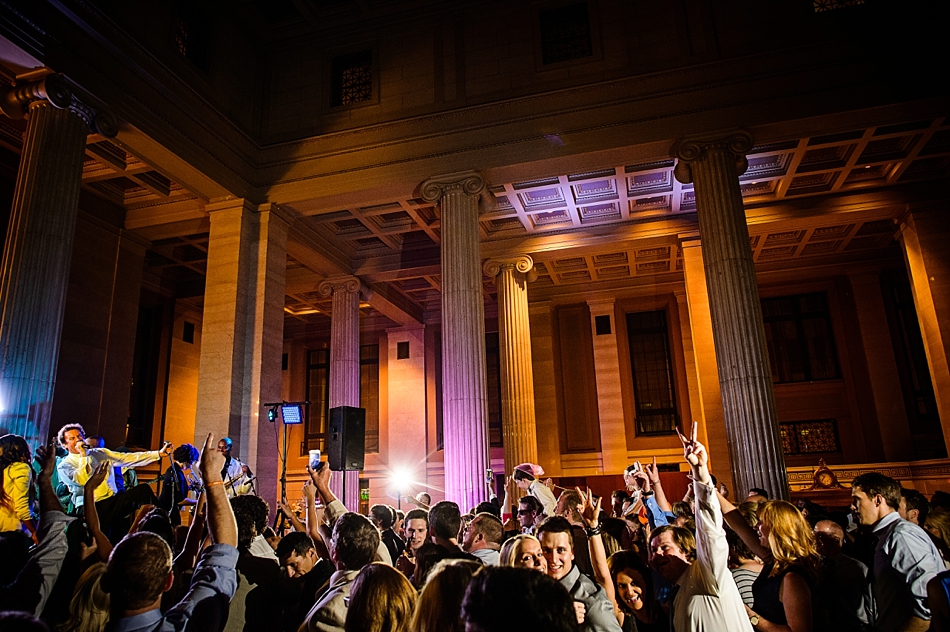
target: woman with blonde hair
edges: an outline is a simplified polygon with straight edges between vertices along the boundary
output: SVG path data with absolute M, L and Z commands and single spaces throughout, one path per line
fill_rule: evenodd
M 922 526 L 930 534 L 943 558 L 945 566 L 950 567 L 950 510 L 938 507 L 929 512 Z
M 461 559 L 448 559 L 441 561 L 434 566 L 419 597 L 410 627 L 413 632 L 464 632 L 464 625 L 460 615 L 463 598 L 473 576 L 482 566 L 477 562 Z
M 752 587 L 754 606 L 746 607 L 753 625 L 759 631 L 800 632 L 811 632 L 813 628 L 812 601 L 811 591 L 818 577 L 820 561 L 811 527 L 798 509 L 790 503 L 782 500 L 772 500 L 759 504 L 758 521 L 754 528 L 750 526 L 739 510 L 720 495 L 719 499 L 725 520 L 752 552 L 764 562 L 764 567 Z
M 387 564 L 373 563 L 364 567 L 354 581 L 350 593 L 344 630 L 348 632 L 408 632 L 417 596 L 415 590 L 403 574 Z
M 499 566 L 525 567 L 546 573 L 547 569 L 546 558 L 542 555 L 540 542 L 536 537 L 526 534 L 521 534 L 507 540 L 502 546 L 499 557 Z
M 76 585 L 69 607 L 69 619 L 57 627 L 57 632 L 102 632 L 108 623 L 110 615 L 110 595 L 102 590 L 101 581 L 106 569 L 106 563 L 96 562 L 83 573 Z

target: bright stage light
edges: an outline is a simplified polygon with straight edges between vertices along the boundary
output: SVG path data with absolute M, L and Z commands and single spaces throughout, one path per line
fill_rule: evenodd
M 391 471 L 389 478 L 390 485 L 399 491 L 403 491 L 409 488 L 413 481 L 412 473 L 403 468 L 396 468 Z

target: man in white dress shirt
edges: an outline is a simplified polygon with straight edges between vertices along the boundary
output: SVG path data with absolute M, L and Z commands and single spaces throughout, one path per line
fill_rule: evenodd
M 66 485 L 70 492 L 73 505 L 80 512 L 84 502 L 84 485 L 99 464 L 106 461 L 113 465 L 103 483 L 96 488 L 94 496 L 102 530 L 111 537 L 110 530 L 114 530 L 114 535 L 120 538 L 128 531 L 128 519 L 138 506 L 158 503 L 154 493 L 148 485 L 141 484 L 120 493 L 116 481 L 116 468 L 122 470 L 139 467 L 154 462 L 171 453 L 173 446 L 166 441 L 161 450 L 153 451 L 122 453 L 103 448 L 87 448 L 84 429 L 78 424 L 67 424 L 60 429 L 57 435 L 60 443 L 67 451 L 67 455 L 56 465 L 60 481 Z
M 753 628 L 736 584 L 728 567 L 729 548 L 724 530 L 722 513 L 708 468 L 708 456 L 704 446 L 696 440 L 696 424 L 690 440 L 679 433 L 686 459 L 690 465 L 695 497 L 695 510 L 696 536 L 694 540 L 691 532 L 681 527 L 665 526 L 653 532 L 650 545 L 652 567 L 665 579 L 674 585 L 670 616 L 675 632 L 727 631 L 732 632 L 751 632 Z
M 231 449 L 234 442 L 228 437 L 224 437 L 218 443 L 218 451 L 224 454 L 225 458 L 225 464 L 222 472 L 222 476 L 228 496 L 232 497 L 247 494 L 252 491 L 252 483 L 253 475 L 249 467 L 231 455 Z

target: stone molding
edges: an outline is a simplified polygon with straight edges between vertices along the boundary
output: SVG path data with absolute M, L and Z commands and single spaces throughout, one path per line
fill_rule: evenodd
M 421 197 L 428 203 L 437 203 L 445 196 L 451 193 L 461 193 L 471 196 L 479 196 L 486 188 L 486 184 L 482 175 L 475 171 L 467 171 L 435 176 L 423 182 L 420 188 Z
M 83 120 L 91 131 L 107 138 L 114 138 L 118 132 L 118 123 L 111 113 L 93 108 L 76 96 L 66 79 L 61 74 L 49 74 L 37 80 L 20 82 L 3 90 L 0 94 L 0 112 L 12 119 L 21 119 L 26 116 L 34 103 L 44 101 L 60 109 L 69 109 Z
M 533 282 L 537 279 L 538 273 L 534 266 L 533 259 L 528 255 L 516 255 L 509 257 L 504 257 L 490 258 L 484 263 L 483 268 L 485 274 L 494 280 L 504 270 L 512 270 L 518 273 L 524 274 L 529 282 Z
M 741 175 L 748 169 L 748 163 L 746 155 L 754 146 L 753 138 L 750 133 L 744 130 L 739 130 L 727 136 L 686 138 L 678 140 L 673 146 L 671 150 L 672 155 L 678 160 L 674 170 L 674 175 L 678 181 L 684 184 L 692 183 L 691 163 L 704 160 L 709 152 L 714 151 L 727 152 L 733 154 L 736 158 L 737 175 Z

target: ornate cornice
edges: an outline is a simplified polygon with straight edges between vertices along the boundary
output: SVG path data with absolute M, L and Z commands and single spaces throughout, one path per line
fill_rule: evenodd
M 420 188 L 420 195 L 427 202 L 436 203 L 448 193 L 459 192 L 472 196 L 478 196 L 485 190 L 486 184 L 482 175 L 475 171 L 468 171 L 435 176 L 423 182 Z
M 59 109 L 69 109 L 81 118 L 92 131 L 108 138 L 114 138 L 118 131 L 118 125 L 111 113 L 94 109 L 75 95 L 65 78 L 58 74 L 49 74 L 37 80 L 19 82 L 0 91 L 0 111 L 11 119 L 20 119 L 27 115 L 31 106 L 36 103 L 45 102 Z
M 358 277 L 350 275 L 335 275 L 329 277 L 319 284 L 318 289 L 319 293 L 325 297 L 329 297 L 338 291 L 344 291 L 350 293 L 359 293 L 362 299 L 367 300 L 372 296 L 372 290 L 362 283 Z
M 489 258 L 484 264 L 483 269 L 486 275 L 494 280 L 503 270 L 510 269 L 522 274 L 526 275 L 528 282 L 536 280 L 538 276 L 538 272 L 534 267 L 533 259 L 528 255 L 516 255 L 508 257 Z
M 674 170 L 674 174 L 677 180 L 685 184 L 692 182 L 691 163 L 705 160 L 711 151 L 729 152 L 735 156 L 738 176 L 744 173 L 748 166 L 746 155 L 754 146 L 753 138 L 750 133 L 744 130 L 739 130 L 727 136 L 686 138 L 678 140 L 673 146 L 671 150 L 672 155 L 678 160 Z

